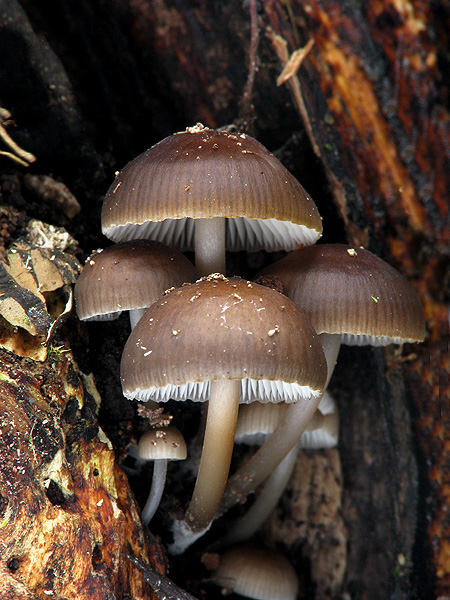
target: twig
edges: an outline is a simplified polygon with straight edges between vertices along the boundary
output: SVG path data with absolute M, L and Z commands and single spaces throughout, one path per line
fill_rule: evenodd
M 253 88 L 256 72 L 258 68 L 257 61 L 257 53 L 259 41 L 259 31 L 257 19 L 257 9 L 256 0 L 250 0 L 251 35 L 249 57 L 249 69 L 247 81 L 244 90 L 241 104 L 240 117 L 239 121 L 242 126 L 248 129 L 251 121 Z
M 169 579 L 159 573 L 149 565 L 136 557 L 130 548 L 128 548 L 128 552 L 124 552 L 125 557 L 136 567 L 142 572 L 144 580 L 151 586 L 160 600 L 198 600 L 195 597 L 181 589 Z
M 0 151 L 0 155 L 3 156 L 7 157 L 21 165 L 27 167 L 30 163 L 27 162 L 23 160 L 14 154 L 10 152 L 4 151 Z M 1 138 L 1 134 L 0 132 L 0 136 Z
M 295 76 L 302 63 L 304 59 L 310 51 L 314 44 L 314 40 L 310 39 L 306 45 L 302 48 L 297 49 L 292 53 L 288 59 L 286 64 L 277 79 L 277 87 L 287 82 L 291 78 Z
M 267 30 L 267 34 L 275 50 L 282 65 L 283 69 L 277 80 L 277 85 L 287 83 L 291 89 L 293 96 L 306 130 L 315 154 L 320 157 L 321 153 L 314 136 L 306 107 L 304 102 L 300 83 L 297 76 L 297 72 L 304 59 L 314 44 L 314 40 L 310 40 L 304 48 L 296 50 L 290 57 L 287 47 L 287 42 L 283 37 L 275 33 L 270 26 Z
M 4 122 L 12 116 L 7 110 L 0 107 L 0 137 L 11 150 L 13 153 L 2 151 L 0 151 L 0 155 L 6 156 L 17 162 L 23 166 L 27 166 L 36 161 L 36 157 L 31 153 L 24 150 L 11 138 L 3 125 Z

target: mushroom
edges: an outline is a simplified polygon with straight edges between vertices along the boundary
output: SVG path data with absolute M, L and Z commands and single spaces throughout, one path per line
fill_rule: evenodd
M 117 318 L 123 310 L 129 310 L 132 329 L 146 309 L 167 289 L 196 279 L 195 269 L 191 262 L 181 253 L 155 241 L 135 240 L 114 245 L 92 255 L 87 261 L 75 285 L 75 298 L 77 314 L 81 320 L 111 320 Z
M 391 343 L 422 342 L 425 335 L 425 321 L 423 309 L 417 294 L 407 280 L 391 266 L 367 250 L 339 244 L 324 244 L 295 251 L 262 271 L 261 277 L 277 277 L 283 286 L 285 294 L 306 312 L 321 339 L 328 366 L 328 380 L 331 376 L 341 343 L 385 345 Z M 224 512 L 258 486 L 272 471 L 297 442 L 305 425 L 304 419 L 297 407 L 289 407 L 276 429 L 254 456 L 231 477 L 226 489 L 220 510 Z
M 353 345 L 383 345 L 423 341 L 425 334 L 425 319 L 422 305 L 417 294 L 406 278 L 390 265 L 366 249 L 340 244 L 322 244 L 295 251 L 261 271 L 260 276 L 274 275 L 282 282 L 285 294 L 307 313 L 318 333 L 343 335 L 342 343 Z
M 186 444 L 182 435 L 178 429 L 172 425 L 162 428 L 157 428 L 149 430 L 142 435 L 137 446 L 137 455 L 140 460 L 149 461 L 153 461 L 153 472 L 151 488 L 146 502 L 141 514 L 141 520 L 144 525 L 148 526 L 156 511 L 160 503 L 165 485 L 168 461 L 177 460 L 184 460 L 187 455 L 187 451 Z
M 200 276 L 217 272 L 225 273 L 225 250 L 292 250 L 301 245 L 314 244 L 322 233 L 322 222 L 316 206 L 301 185 L 270 152 L 256 140 L 246 135 L 213 130 L 199 124 L 166 138 L 127 164 L 117 175 L 106 195 L 102 210 L 102 232 L 114 242 L 139 238 L 156 239 L 181 251 L 194 250 L 196 267 Z
M 298 579 L 292 566 L 283 555 L 260 546 L 246 545 L 239 545 L 224 552 L 219 558 L 219 565 L 214 571 L 211 581 L 222 587 L 222 594 L 233 592 L 240 595 L 258 600 L 296 600 L 298 592 Z
M 239 402 L 247 403 L 257 400 L 265 402 L 298 402 L 304 406 L 304 411 L 312 416 L 326 380 L 326 364 L 318 338 L 302 311 L 287 298 L 270 289 L 237 278 L 227 279 L 222 276 L 212 276 L 169 292 L 148 310 L 133 331 L 126 344 L 121 363 L 122 392 L 130 399 L 166 401 L 171 398 L 179 400 L 209 401 L 202 455 L 195 488 L 186 516 L 175 535 L 183 541 L 173 546 L 173 553 L 180 552 L 205 531 L 215 515 L 227 479 L 233 446 Z

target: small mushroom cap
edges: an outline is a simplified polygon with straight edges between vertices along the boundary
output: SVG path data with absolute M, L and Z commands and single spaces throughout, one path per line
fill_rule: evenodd
M 173 286 L 177 287 L 188 281 L 196 281 L 196 272 L 194 266 L 183 254 L 160 243 L 141 240 L 136 240 L 115 245 L 93 254 L 87 261 L 75 285 L 75 298 L 77 314 L 81 320 L 100 318 L 104 315 L 120 315 L 121 311 L 146 308 L 153 304 L 164 291 Z
M 209 129 L 200 124 L 166 138 L 127 164 L 118 174 L 106 195 L 102 211 L 102 231 L 108 238 L 117 241 L 134 238 L 156 239 L 184 251 L 193 248 L 194 227 L 192 219 L 220 217 L 227 217 L 227 250 L 294 249 L 300 244 L 314 244 L 322 233 L 322 222 L 316 206 L 301 185 L 267 149 L 254 139 L 244 134 L 237 134 Z
M 339 413 L 336 401 L 332 395 L 326 391 L 313 418 L 306 428 L 300 439 L 300 446 L 304 449 L 313 449 L 331 448 L 337 445 L 339 437 Z
M 240 407 L 239 412 L 235 436 L 236 443 L 242 443 L 250 445 L 256 445 L 264 443 L 265 439 L 275 430 L 283 414 L 287 407 L 285 403 L 276 403 L 278 404 L 268 403 L 264 404 L 257 402 Z
M 262 445 L 269 435 L 273 433 L 277 427 L 288 405 L 284 403 L 265 403 L 255 402 L 240 407 L 235 436 L 235 442 L 250 445 Z M 314 416 L 307 426 L 300 439 L 301 447 L 305 449 L 316 449 L 336 446 L 338 439 L 339 420 L 336 402 L 329 392 L 325 391 Z
M 339 244 L 323 244 L 293 252 L 260 272 L 260 276 L 275 276 L 281 280 L 285 294 L 306 312 L 318 333 L 343 334 L 343 343 L 361 345 L 369 344 L 378 345 L 423 341 L 425 334 L 425 321 L 423 308 L 417 293 L 403 276 L 387 263 L 367 250 Z
M 209 393 L 208 383 L 212 380 L 244 380 L 241 401 L 296 401 L 302 392 L 305 397 L 318 396 L 325 384 L 327 369 L 320 341 L 306 317 L 296 305 L 284 296 L 270 289 L 237 278 L 227 279 L 222 276 L 211 276 L 192 284 L 188 284 L 165 295 L 145 313 L 126 343 L 121 362 L 121 377 L 124 394 L 129 398 L 166 400 L 171 399 L 207 400 Z
M 258 600 L 295 600 L 298 592 L 298 580 L 294 569 L 283 555 L 263 548 L 249 545 L 242 545 L 231 549 L 223 553 L 220 557 L 220 562 L 212 577 L 212 581 L 224 588 L 224 592 L 228 590 L 246 597 Z
M 187 455 L 187 450 L 185 441 L 179 430 L 174 425 L 170 425 L 164 428 L 157 428 L 146 431 L 140 439 L 137 447 L 139 458 L 147 460 L 184 460 Z

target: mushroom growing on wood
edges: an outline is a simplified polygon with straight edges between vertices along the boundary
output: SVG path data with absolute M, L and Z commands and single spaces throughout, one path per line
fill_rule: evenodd
M 133 331 L 126 344 L 121 363 L 121 376 L 124 395 L 130 399 L 166 401 L 171 398 L 179 400 L 209 401 L 204 443 L 195 490 L 179 534 L 183 541 L 173 547 L 174 552 L 180 552 L 191 543 L 208 528 L 216 512 L 227 479 L 233 447 L 239 401 L 246 403 L 254 401 L 297 402 L 303 406 L 304 412 L 312 417 L 326 380 L 326 364 L 318 337 L 300 309 L 287 298 L 268 288 L 235 278 L 230 279 L 217 275 L 169 292 L 148 310 Z
M 260 277 L 275 276 L 282 282 L 285 294 L 306 312 L 321 339 L 328 366 L 328 381 L 331 376 L 341 343 L 384 345 L 392 343 L 420 342 L 425 338 L 425 320 L 422 305 L 416 292 L 405 278 L 387 263 L 363 248 L 354 248 L 341 244 L 323 245 L 305 248 L 292 253 L 260 272 Z M 253 457 L 231 477 L 224 494 L 221 511 L 225 511 L 252 491 L 265 479 L 297 442 L 304 428 L 303 415 L 294 407 L 289 407 L 275 431 Z
M 187 450 L 185 441 L 179 430 L 174 425 L 168 425 L 167 427 L 151 429 L 144 433 L 140 439 L 137 448 L 137 456 L 142 460 L 153 462 L 153 469 L 152 484 L 148 497 L 141 514 L 141 520 L 144 525 L 148 526 L 156 511 L 160 503 L 165 485 L 168 461 L 177 460 L 184 460 L 187 455 Z
M 213 130 L 199 124 L 166 138 L 127 164 L 118 174 L 106 195 L 102 211 L 102 232 L 114 242 L 139 238 L 155 239 L 182 251 L 194 250 L 196 267 L 200 276 L 216 272 L 225 273 L 225 250 L 292 250 L 301 245 L 314 244 L 322 233 L 322 222 L 316 206 L 301 185 L 270 152 L 256 140 L 246 135 Z
M 77 314 L 81 320 L 109 320 L 118 318 L 122 311 L 126 310 L 130 311 L 130 322 L 132 329 L 147 308 L 152 305 L 164 291 L 173 286 L 178 287 L 185 282 L 195 281 L 196 277 L 195 269 L 191 262 L 181 253 L 158 242 L 141 240 L 135 240 L 114 245 L 92 255 L 87 261 L 75 285 L 75 298 Z
M 298 580 L 294 569 L 284 556 L 279 553 L 264 548 L 260 546 L 246 545 L 240 545 L 224 552 L 219 558 L 219 565 L 210 580 L 223 588 L 222 594 L 233 592 L 240 595 L 257 600 L 296 600 L 298 592 Z

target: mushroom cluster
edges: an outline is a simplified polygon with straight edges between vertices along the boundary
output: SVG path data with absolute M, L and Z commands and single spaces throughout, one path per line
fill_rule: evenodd
M 253 533 L 277 501 L 292 469 L 303 434 L 309 428 L 311 443 L 323 446 L 337 444 L 337 409 L 325 394 L 341 344 L 384 344 L 422 341 L 426 332 L 423 310 L 415 291 L 399 273 L 367 250 L 343 245 L 316 244 L 322 233 L 322 222 L 316 206 L 299 182 L 258 141 L 246 135 L 213 130 L 199 124 L 163 140 L 124 166 L 107 192 L 102 211 L 102 232 L 116 244 L 89 257 L 75 288 L 76 308 L 81 319 L 115 318 L 122 310 L 129 310 L 133 329 L 124 349 L 121 364 L 122 393 L 129 399 L 162 403 L 171 400 L 208 402 L 202 451 L 193 494 L 183 519 L 174 521 L 172 553 L 181 553 L 211 527 L 212 521 L 268 479 L 253 508 L 247 535 L 237 522 L 229 541 L 234 543 Z M 263 422 L 264 440 L 258 451 L 229 478 L 236 432 L 244 429 L 245 412 L 238 407 L 252 403 L 263 408 L 267 416 L 253 416 L 254 435 Z M 252 283 L 226 271 L 226 251 L 284 251 L 287 256 L 264 269 Z M 168 447 L 169 431 L 159 429 L 140 444 L 152 459 L 163 459 L 163 466 L 153 467 L 164 476 L 168 458 L 184 458 L 184 453 L 161 452 L 160 445 Z M 151 493 L 143 514 L 143 523 L 148 524 L 157 507 L 163 486 L 155 483 L 156 493 Z M 194 251 L 195 268 L 184 255 L 186 251 Z M 310 431 L 323 429 L 323 435 L 312 435 Z

